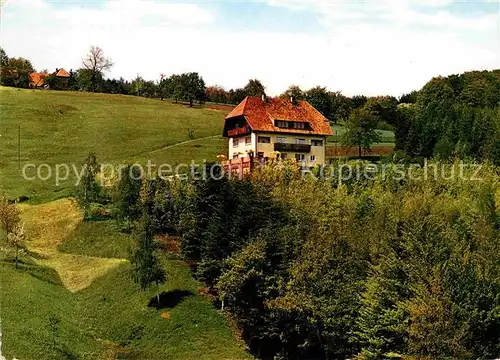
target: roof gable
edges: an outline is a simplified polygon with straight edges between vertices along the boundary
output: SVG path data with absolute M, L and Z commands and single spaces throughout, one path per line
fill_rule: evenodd
M 34 72 L 29 74 L 30 81 L 30 85 L 35 87 L 44 85 L 44 83 L 45 79 L 50 75 L 46 73 L 38 73 Z
M 55 76 L 60 77 L 70 77 L 70 75 L 65 69 L 61 68 L 56 72 Z
M 305 134 L 322 135 L 333 135 L 328 120 L 312 106 L 306 101 L 300 101 L 295 104 L 288 100 L 277 98 L 270 98 L 265 101 L 259 97 L 246 97 L 243 101 L 232 110 L 226 117 L 226 121 L 233 118 L 244 116 L 253 131 L 278 132 L 289 132 Z M 274 120 L 281 120 L 303 122 L 308 122 L 312 130 L 286 129 L 280 128 L 275 126 Z

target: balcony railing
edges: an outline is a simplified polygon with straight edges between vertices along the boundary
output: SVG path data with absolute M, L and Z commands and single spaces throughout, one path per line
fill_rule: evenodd
M 239 136 L 244 135 L 250 133 L 250 128 L 248 125 L 244 125 L 243 127 L 236 128 L 228 131 L 228 136 L 231 137 Z
M 279 143 L 275 143 L 274 146 L 274 150 L 277 151 L 301 152 L 308 153 L 311 151 L 311 145 L 305 144 L 297 144 Z

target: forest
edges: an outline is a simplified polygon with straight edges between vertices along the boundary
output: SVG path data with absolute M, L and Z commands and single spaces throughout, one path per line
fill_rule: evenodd
M 269 165 L 245 179 L 170 181 L 143 181 L 139 201 L 145 207 L 154 232 L 179 235 L 183 257 L 191 262 L 195 276 L 206 283 L 216 299 L 216 305 L 234 316 L 252 353 L 262 359 L 346 359 L 414 358 L 425 359 L 448 358 L 494 358 L 500 355 L 500 265 L 499 261 L 500 192 L 498 168 L 484 164 L 478 175 L 481 181 L 471 181 L 472 167 L 464 173 L 471 176 L 458 179 L 401 179 L 391 172 L 370 180 L 361 178 L 342 182 L 333 177 L 319 180 L 312 176 L 305 176 L 292 163 Z M 437 163 L 443 166 L 447 175 L 458 165 Z

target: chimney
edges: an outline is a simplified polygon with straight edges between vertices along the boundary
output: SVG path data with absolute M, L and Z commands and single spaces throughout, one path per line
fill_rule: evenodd
M 293 96 L 290 96 L 290 101 L 293 105 L 294 104 L 294 100 Z
M 266 95 L 263 93 L 261 96 L 263 102 L 266 102 Z

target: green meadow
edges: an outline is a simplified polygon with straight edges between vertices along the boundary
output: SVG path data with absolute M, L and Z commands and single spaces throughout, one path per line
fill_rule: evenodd
M 195 109 L 164 101 L 131 96 L 72 92 L 31 90 L 0 87 L 0 191 L 6 192 L 10 198 L 16 198 L 23 195 L 38 203 L 67 196 L 74 183 L 75 177 L 72 164 L 79 168 L 90 151 L 96 154 L 99 162 L 112 164 L 135 163 L 147 164 L 148 159 L 157 164 L 166 163 L 173 165 L 195 161 L 213 161 L 218 153 L 226 151 L 226 141 L 220 136 L 223 122 L 226 112 L 208 109 Z M 43 165 L 40 171 L 42 177 L 48 176 L 48 166 L 54 173 L 57 164 L 68 164 L 71 170 L 67 180 L 62 180 L 57 186 L 54 181 L 24 180 L 21 169 L 27 164 Z M 34 177 L 38 168 L 26 167 L 26 175 Z M 18 132 L 20 128 L 20 164 L 18 157 Z M 60 167 L 61 178 L 66 178 L 66 171 Z
M 2 339 L 2 354 L 9 359 L 16 358 L 22 360 L 95 359 L 245 359 L 249 358 L 224 318 L 200 292 L 203 285 L 192 278 L 189 267 L 173 254 L 164 254 L 162 259 L 167 275 L 167 282 L 160 288 L 140 292 L 132 280 L 129 262 L 125 258 L 135 241 L 131 235 L 116 232 L 110 222 L 83 222 L 78 210 L 68 198 L 40 205 L 21 205 L 22 218 L 26 223 L 28 239 L 26 243 L 30 256 L 23 256 L 18 270 L 2 251 L 0 257 L 0 299 Z M 159 290 L 161 294 L 161 308 L 148 306 Z M 0 247 L 5 247 L 5 235 L 0 233 Z

